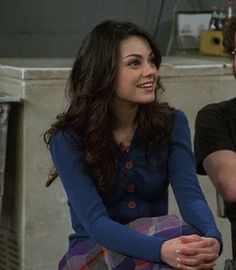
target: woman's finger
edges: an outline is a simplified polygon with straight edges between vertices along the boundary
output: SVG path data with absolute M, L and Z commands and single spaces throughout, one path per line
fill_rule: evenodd
M 202 241 L 202 237 L 198 236 L 200 235 L 192 234 L 194 235 L 180 236 L 181 243 L 182 242 L 184 244 L 195 242 L 197 242 Z

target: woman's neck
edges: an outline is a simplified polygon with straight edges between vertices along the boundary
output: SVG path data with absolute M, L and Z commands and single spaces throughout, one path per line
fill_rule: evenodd
M 134 135 L 137 126 L 136 119 L 137 110 L 137 106 L 135 107 L 125 108 L 120 107 L 119 109 L 115 111 L 116 119 L 116 125 L 113 131 L 114 140 L 119 144 L 121 144 L 130 145 Z
M 114 97 L 112 105 L 113 110 L 116 120 L 115 125 L 113 131 L 113 137 L 116 142 L 120 145 L 121 144 L 130 145 L 134 135 L 137 125 L 136 121 L 136 117 L 138 110 L 138 106 L 137 104 L 131 103 L 115 98 Z
M 113 102 L 113 111 L 115 115 L 116 119 L 116 124 L 115 128 L 116 130 L 123 129 L 127 129 L 131 128 L 136 125 L 135 121 L 138 109 L 138 105 L 130 104 L 121 104 L 123 103 L 115 104 Z

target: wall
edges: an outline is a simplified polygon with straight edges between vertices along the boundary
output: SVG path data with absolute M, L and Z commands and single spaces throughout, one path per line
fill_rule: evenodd
M 235 81 L 232 76 L 228 76 L 220 77 L 213 76 L 209 77 L 201 77 L 175 78 L 171 79 L 171 78 L 164 80 L 164 84 L 166 88 L 165 99 L 169 101 L 173 105 L 183 110 L 187 115 L 191 129 L 192 137 L 194 133 L 194 124 L 197 112 L 201 108 L 205 105 L 212 102 L 216 102 L 234 97 L 235 95 Z M 224 269 L 224 263 L 225 259 L 232 258 L 231 250 L 231 240 L 230 225 L 228 220 L 217 216 L 216 194 L 214 186 L 211 183 L 207 176 L 199 176 L 199 181 L 209 205 L 213 212 L 219 229 L 223 236 L 224 247 L 222 255 L 218 260 L 217 266 L 213 268 L 216 270 L 220 270 Z M 174 200 L 172 192 L 170 198 L 170 212 L 178 213 L 178 209 Z
M 14 198 L 12 207 L 13 211 L 4 212 L 12 223 L 9 227 L 9 231 L 16 233 L 19 243 L 21 267 L 19 270 L 49 270 L 56 269 L 58 261 L 67 249 L 67 236 L 71 231 L 66 197 L 59 179 L 49 188 L 45 188 L 45 182 L 52 165 L 51 159 L 42 137 L 43 133 L 55 119 L 56 115 L 66 107 L 66 101 L 64 97 L 64 89 L 71 65 L 71 60 L 46 59 L 47 61 L 40 59 L 36 60 L 14 59 L 0 59 L 0 86 L 1 92 L 19 96 L 23 98 L 23 103 L 17 112 L 16 123 L 18 127 L 16 131 L 12 129 L 10 141 L 15 147 L 9 149 L 8 156 L 11 156 L 7 169 L 12 172 L 12 163 L 16 173 L 7 175 L 7 186 L 14 185 Z M 235 83 L 229 62 L 219 59 L 215 60 L 203 59 L 166 58 L 163 62 L 161 73 L 166 90 L 161 98 L 169 101 L 171 105 L 184 110 L 189 120 L 192 134 L 194 133 L 194 121 L 197 111 L 204 105 L 210 102 L 226 99 L 235 96 Z M 222 255 L 215 270 L 223 270 L 224 259 L 231 257 L 231 250 L 229 228 L 229 224 L 227 220 L 216 217 L 217 223 L 223 234 L 225 247 Z M 216 213 L 215 191 L 209 180 L 205 177 L 200 179 L 201 185 L 212 209 L 214 214 Z M 178 208 L 171 194 L 170 207 L 170 212 L 178 213 Z
M 23 0 L 19 1 L 9 0 L 0 0 L 0 57 L 73 57 L 76 53 L 81 42 L 85 35 L 89 31 L 97 24 L 106 19 L 129 20 L 141 26 L 150 32 L 156 39 L 159 42 L 162 53 L 166 54 L 170 45 L 169 43 L 173 38 L 175 26 L 175 11 L 190 11 L 209 10 L 213 4 L 222 3 L 222 0 L 203 0 L 199 1 L 193 0 L 170 0 L 166 1 L 162 0 L 99 0 L 101 1 L 93 0 L 46 0 Z

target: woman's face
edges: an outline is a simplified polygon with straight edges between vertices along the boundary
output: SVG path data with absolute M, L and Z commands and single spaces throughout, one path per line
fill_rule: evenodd
M 120 45 L 120 52 L 117 75 L 115 85 L 115 92 L 113 100 L 117 102 L 122 103 L 143 104 L 152 102 L 155 98 L 155 94 L 157 82 L 159 75 L 158 71 L 155 65 L 154 55 L 148 42 L 145 38 L 140 37 L 136 36 L 132 36 L 122 41 Z

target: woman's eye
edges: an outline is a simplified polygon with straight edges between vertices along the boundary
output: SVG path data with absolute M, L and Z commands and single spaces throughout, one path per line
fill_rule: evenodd
M 136 67 L 136 66 L 140 65 L 140 62 L 138 60 L 134 60 L 130 62 L 129 65 L 130 66 Z

